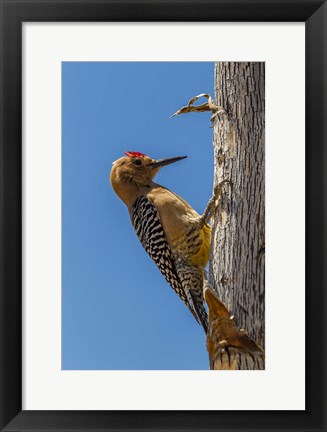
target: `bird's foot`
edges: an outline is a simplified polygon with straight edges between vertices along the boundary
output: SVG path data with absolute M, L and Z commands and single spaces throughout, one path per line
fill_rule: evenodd
M 213 194 L 208 203 L 204 213 L 203 214 L 200 218 L 200 225 L 204 226 L 204 225 L 208 223 L 211 218 L 215 213 L 217 208 L 218 208 L 223 191 L 224 186 L 227 184 L 231 184 L 231 180 L 225 179 L 216 185 L 214 188 Z

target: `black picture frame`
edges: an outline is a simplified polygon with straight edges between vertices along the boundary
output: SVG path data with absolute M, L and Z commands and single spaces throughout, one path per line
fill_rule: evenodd
M 1 166 L 0 170 L 1 186 L 1 229 L 0 268 L 1 284 L 0 399 L 0 427 L 1 431 L 189 431 L 266 431 L 326 431 L 326 425 L 326 346 L 326 242 L 326 59 L 327 10 L 326 1 L 316 0 L 186 0 L 170 1 L 52 0 L 1 0 Z M 22 411 L 22 175 L 22 22 L 32 22 L 167 21 L 226 21 L 305 22 L 306 76 L 306 308 L 306 411 Z M 293 329 L 288 316 L 286 333 L 281 337 L 291 337 Z M 291 368 L 297 354 L 294 346 L 294 358 L 285 359 L 285 367 Z M 287 244 L 287 240 L 284 246 L 292 253 L 292 244 Z M 287 115 L 287 110 L 293 107 L 286 107 L 280 115 Z

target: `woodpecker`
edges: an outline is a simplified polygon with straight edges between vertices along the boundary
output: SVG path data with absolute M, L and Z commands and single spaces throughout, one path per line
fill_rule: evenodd
M 217 195 L 221 189 L 222 182 L 215 189 L 214 194 L 210 200 L 202 217 L 183 199 L 171 190 L 154 182 L 153 179 L 161 168 L 186 158 L 185 156 L 155 160 L 140 152 L 126 151 L 125 156 L 113 162 L 110 177 L 110 182 L 116 194 L 124 202 L 128 209 L 132 224 L 141 243 L 146 251 L 153 260 L 169 284 L 187 306 L 197 321 L 207 333 L 207 313 L 204 306 L 203 295 L 203 287 L 205 276 L 205 267 L 209 259 L 210 241 L 210 227 L 208 223 L 213 212 Z

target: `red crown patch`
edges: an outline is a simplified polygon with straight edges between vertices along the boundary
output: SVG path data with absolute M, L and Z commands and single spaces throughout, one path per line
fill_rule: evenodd
M 146 157 L 146 155 L 140 152 L 128 151 L 124 152 L 124 154 L 128 157 Z

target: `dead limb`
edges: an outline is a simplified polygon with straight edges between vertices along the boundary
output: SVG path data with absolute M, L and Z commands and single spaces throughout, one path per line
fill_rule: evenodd
M 264 369 L 264 351 L 257 343 L 248 336 L 245 330 L 239 330 L 234 320 L 223 302 L 219 299 L 217 294 L 207 283 L 204 292 L 204 296 L 209 309 L 208 319 L 207 348 L 209 355 L 210 369 L 221 370 L 233 370 Z

